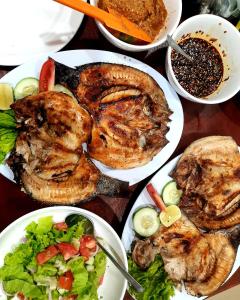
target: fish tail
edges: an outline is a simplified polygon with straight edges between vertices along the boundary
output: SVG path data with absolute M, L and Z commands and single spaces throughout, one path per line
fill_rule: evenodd
M 129 182 L 119 180 L 114 178 L 109 177 L 105 175 L 101 175 L 99 181 L 97 185 L 97 194 L 101 195 L 114 196 L 118 196 L 123 197 L 127 195 L 128 193 Z
M 235 248 L 239 248 L 238 247 L 240 243 L 240 224 L 236 225 L 228 229 L 227 228 L 227 233 L 229 237 L 231 242 Z
M 69 67 L 56 61 L 54 61 L 55 65 L 55 82 L 63 85 L 70 89 L 71 91 L 75 91 L 76 90 L 78 85 L 79 85 L 79 72 L 77 69 Z

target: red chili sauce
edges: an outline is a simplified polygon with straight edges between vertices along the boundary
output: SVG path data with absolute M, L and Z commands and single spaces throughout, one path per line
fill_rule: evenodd
M 172 65 L 173 71 L 179 83 L 187 92 L 196 97 L 201 98 L 205 97 L 211 94 L 216 91 L 222 80 L 223 74 L 223 64 L 221 56 L 216 48 L 212 44 L 205 40 L 200 38 L 188 38 L 179 43 L 179 44 L 184 51 L 193 58 L 193 62 L 192 62 L 180 54 L 173 50 L 171 55 Z

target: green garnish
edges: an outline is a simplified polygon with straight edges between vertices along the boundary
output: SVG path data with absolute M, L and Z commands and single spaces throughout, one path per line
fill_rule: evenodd
M 4 111 L 0 111 L 0 164 L 3 163 L 6 156 L 14 147 L 17 136 L 16 123 L 14 113 L 12 110 L 8 110 Z
M 137 300 L 169 300 L 174 294 L 174 286 L 171 280 L 169 279 L 167 274 L 164 269 L 163 262 L 161 256 L 157 255 L 153 263 L 145 270 L 141 270 L 132 259 L 131 255 L 128 255 L 128 263 L 129 273 L 142 285 L 144 289 L 144 293 L 138 293 L 133 287 L 129 286 L 129 293 Z

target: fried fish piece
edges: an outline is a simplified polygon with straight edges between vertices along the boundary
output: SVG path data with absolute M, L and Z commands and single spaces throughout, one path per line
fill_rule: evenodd
M 71 204 L 90 199 L 99 194 L 110 195 L 118 195 L 127 191 L 127 183 L 109 177 L 102 174 L 89 159 L 82 148 L 82 143 L 88 140 L 91 130 L 91 118 L 87 111 L 73 101 L 71 97 L 63 93 L 51 92 L 45 92 L 35 96 L 30 96 L 13 104 L 12 107 L 16 114 L 16 118 L 19 125 L 19 134 L 17 138 L 15 150 L 7 161 L 14 172 L 16 181 L 23 186 L 24 190 L 33 198 L 44 202 L 60 204 Z
M 184 152 L 171 175 L 176 181 L 178 185 L 183 191 L 183 195 L 180 206 L 188 216 L 198 227 L 206 229 L 217 229 L 230 227 L 240 223 L 240 212 L 239 208 L 240 202 L 240 155 L 237 144 L 231 137 L 217 136 L 212 136 L 200 139 L 192 143 Z
M 187 292 L 192 295 L 197 296 L 206 296 L 216 291 L 221 284 L 225 281 L 232 269 L 236 256 L 237 250 L 240 240 L 240 224 L 228 230 L 214 231 L 207 233 L 200 232 L 194 224 L 183 214 L 181 218 L 169 227 L 160 226 L 158 232 L 144 241 L 138 241 L 135 246 L 133 252 L 133 260 L 141 267 L 146 267 L 153 261 L 156 254 L 160 254 L 164 262 L 164 267 L 170 278 L 178 284 L 182 282 L 185 286 Z
M 115 64 L 103 63 L 97 63 L 84 65 L 75 69 L 68 68 L 56 62 L 56 78 L 60 83 L 68 86 L 74 93 L 80 104 L 85 106 L 91 114 L 93 121 L 92 134 L 91 139 L 88 144 L 88 151 L 91 157 L 110 167 L 117 168 L 126 169 L 143 165 L 150 161 L 167 143 L 166 134 L 168 130 L 169 117 L 171 113 L 163 92 L 154 79 L 147 74 L 137 69 L 127 66 Z

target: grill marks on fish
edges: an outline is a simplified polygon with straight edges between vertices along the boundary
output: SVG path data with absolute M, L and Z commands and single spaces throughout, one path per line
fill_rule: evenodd
M 74 87 L 74 92 L 80 104 L 85 106 L 92 116 L 93 120 L 92 134 L 88 146 L 88 151 L 91 157 L 112 168 L 120 168 L 125 169 L 143 165 L 150 161 L 168 142 L 165 136 L 169 129 L 168 127 L 169 117 L 171 113 L 163 92 L 154 80 L 147 74 L 134 68 L 122 65 L 105 63 L 95 63 L 78 67 L 75 71 L 74 79 L 78 73 L 79 78 L 78 85 Z M 66 78 L 67 71 L 63 66 L 63 72 L 65 76 L 62 80 L 58 74 L 57 76 L 61 84 L 67 85 L 69 81 Z M 61 65 L 56 63 L 58 66 L 56 72 L 61 72 Z M 73 71 L 69 69 L 69 77 L 73 76 Z
M 240 166 L 240 154 L 236 142 L 230 137 L 213 136 L 198 140 L 191 144 L 185 151 L 179 161 L 175 169 L 171 175 L 176 181 L 178 185 L 183 191 L 183 195 L 180 206 L 197 226 L 204 229 L 217 229 L 230 227 L 239 223 L 240 219 L 239 209 L 240 201 L 240 179 L 237 174 Z
M 99 194 L 116 195 L 127 190 L 127 183 L 113 179 L 103 175 L 99 171 L 83 151 L 82 147 L 82 143 L 87 141 L 90 135 L 92 122 L 91 117 L 87 111 L 76 103 L 66 94 L 54 92 L 45 92 L 35 96 L 30 96 L 20 101 L 13 103 L 12 108 L 14 109 L 19 126 L 20 132 L 17 138 L 15 152 L 12 153 L 8 161 L 15 174 L 16 179 L 33 198 L 41 201 L 60 204 L 72 204 L 80 201 L 87 200 Z
M 151 237 L 143 241 L 139 240 L 135 244 L 132 255 L 135 262 L 142 268 L 146 268 L 153 261 L 156 254 L 160 254 L 164 262 L 164 267 L 170 278 L 177 283 L 183 282 L 186 289 L 189 294 L 196 296 L 203 296 L 208 295 L 215 291 L 224 282 L 231 271 L 236 257 L 237 248 L 240 241 L 240 224 L 230 230 L 212 231 L 208 233 L 200 232 L 196 226 L 183 214 L 181 218 L 169 227 L 161 226 L 157 233 Z

